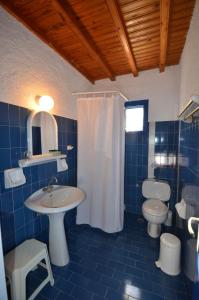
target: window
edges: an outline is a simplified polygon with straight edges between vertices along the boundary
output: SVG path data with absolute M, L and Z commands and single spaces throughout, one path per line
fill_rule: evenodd
M 132 132 L 143 131 L 144 123 L 144 107 L 142 106 L 137 106 L 133 107 L 126 107 L 126 132 Z

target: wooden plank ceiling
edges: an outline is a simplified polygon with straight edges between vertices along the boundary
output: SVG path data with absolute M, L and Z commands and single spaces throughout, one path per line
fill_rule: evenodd
M 195 0 L 0 0 L 1 5 L 6 9 L 27 27 L 71 64 L 88 79 L 92 82 L 100 79 L 107 78 L 114 80 L 116 76 L 131 73 L 133 77 L 138 75 L 139 71 L 155 68 L 159 68 L 162 73 L 166 66 L 178 64 L 183 49 L 193 10 L 195 4 Z

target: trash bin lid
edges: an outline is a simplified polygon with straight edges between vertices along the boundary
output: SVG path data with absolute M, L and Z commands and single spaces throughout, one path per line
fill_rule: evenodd
M 166 245 L 167 247 L 176 248 L 180 247 L 180 242 L 179 238 L 172 234 L 168 233 L 163 233 L 165 234 L 162 234 L 160 238 L 162 243 Z

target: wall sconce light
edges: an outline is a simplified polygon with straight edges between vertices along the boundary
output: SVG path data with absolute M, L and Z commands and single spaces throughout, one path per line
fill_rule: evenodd
M 48 111 L 52 109 L 54 106 L 54 101 L 52 97 L 47 95 L 44 95 L 40 96 L 36 96 L 35 99 L 36 103 L 39 107 L 40 110 Z

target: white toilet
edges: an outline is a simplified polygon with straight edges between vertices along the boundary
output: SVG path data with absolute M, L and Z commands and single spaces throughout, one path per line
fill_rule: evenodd
M 149 235 L 153 238 L 157 238 L 160 236 L 161 230 L 161 224 L 165 222 L 167 218 L 168 211 L 168 207 L 162 202 L 167 202 L 170 198 L 171 192 L 169 184 L 165 181 L 163 181 L 152 179 L 147 179 L 143 181 L 142 188 L 142 192 L 143 196 L 147 199 L 143 204 L 142 206 L 142 210 L 144 218 L 148 221 L 148 228 L 147 230 Z

